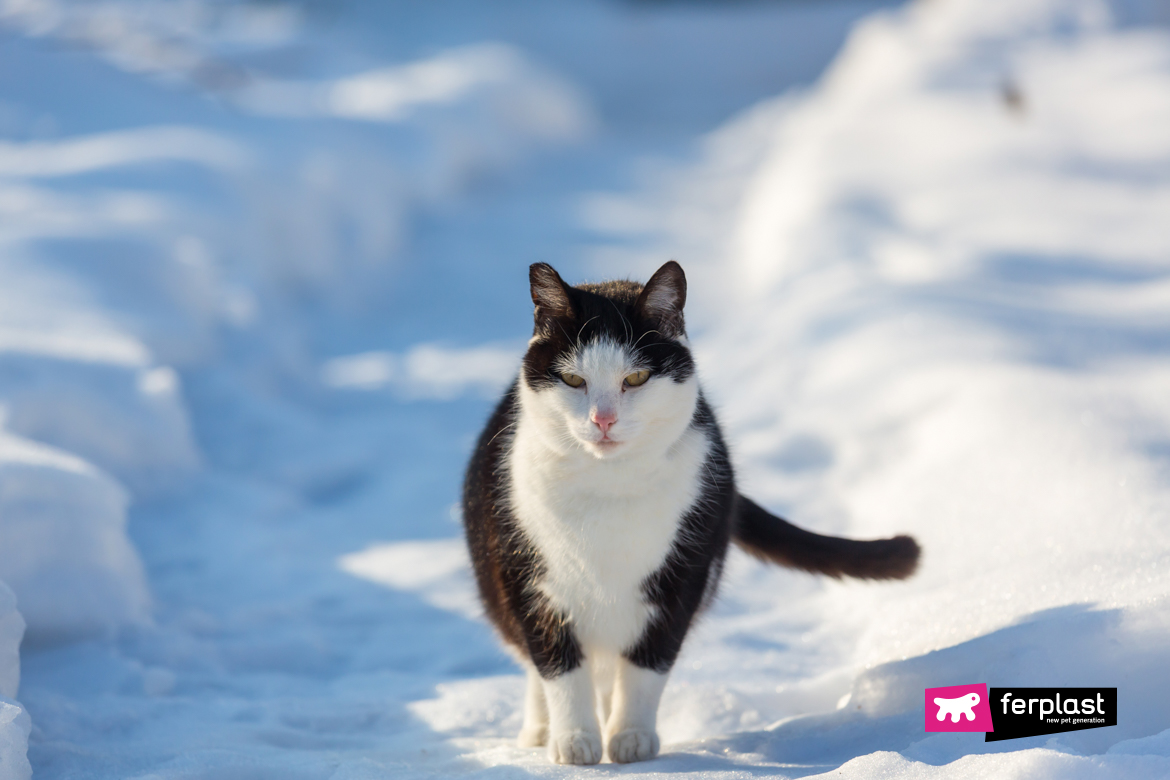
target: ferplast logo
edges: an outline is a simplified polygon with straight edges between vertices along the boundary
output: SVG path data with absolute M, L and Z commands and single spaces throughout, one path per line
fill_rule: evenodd
M 926 732 L 985 732 L 985 741 L 997 741 L 1117 725 L 1117 688 L 989 688 L 984 684 L 967 685 L 925 689 L 925 728 Z
M 930 732 L 989 732 L 995 730 L 988 702 L 988 692 L 986 684 L 964 685 L 925 689 L 925 731 Z

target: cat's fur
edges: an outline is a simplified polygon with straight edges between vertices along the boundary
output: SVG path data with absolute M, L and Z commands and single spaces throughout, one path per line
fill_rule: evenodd
M 520 374 L 489 419 L 467 471 L 463 504 L 465 526 L 480 593 L 488 616 L 528 671 L 528 688 L 521 745 L 547 745 L 552 761 L 585 764 L 601 761 L 603 741 L 610 760 L 624 762 L 647 759 L 657 754 L 656 714 L 662 689 L 695 615 L 714 595 L 730 540 L 758 557 L 810 572 L 878 579 L 908 577 L 916 567 L 920 548 L 911 537 L 861 542 L 823 536 L 796 528 L 737 493 L 729 455 L 713 413 L 700 391 L 682 320 L 687 286 L 681 266 L 672 261 L 660 268 L 646 285 L 623 281 L 568 286 L 550 266 L 536 263 L 529 270 L 536 325 Z M 649 370 L 646 383 L 632 387 L 625 379 Z

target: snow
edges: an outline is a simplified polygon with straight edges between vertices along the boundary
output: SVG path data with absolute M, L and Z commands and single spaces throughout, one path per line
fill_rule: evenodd
M 19 648 L 25 629 L 25 622 L 17 608 L 15 596 L 7 585 L 0 583 L 0 696 L 14 699 L 18 692 L 20 672 Z
M 179 397 L 178 377 L 170 367 L 131 367 L 81 359 L 59 359 L 43 350 L 14 350 L 0 356 L 0 393 L 6 409 L 6 427 L 13 432 L 77 453 L 114 475 L 143 495 L 157 494 L 182 481 L 198 464 L 186 414 Z
M 1167 701 L 1170 379 L 1165 360 L 1170 268 L 1170 37 L 1160 5 L 1130 0 L 939 0 L 893 8 L 878 2 L 740 4 L 504 3 L 283 3 L 0 0 L 0 582 L 0 778 L 156 778 L 666 775 L 890 777 L 1156 777 L 1170 775 L 1170 705 Z M 480 616 L 460 536 L 457 498 L 462 467 L 492 403 L 514 373 L 530 323 L 526 265 L 548 260 L 568 278 L 645 277 L 672 256 L 689 274 L 688 321 L 704 384 L 722 417 L 745 492 L 807 527 L 861 537 L 913 532 L 926 550 L 919 575 L 904 584 L 830 583 L 732 555 L 719 602 L 692 633 L 663 697 L 661 758 L 615 770 L 549 766 L 542 751 L 515 748 L 524 680 Z M 1118 727 L 991 743 L 976 734 L 922 732 L 922 688 L 974 683 L 1119 687 Z
M 524 351 L 523 343 L 486 344 L 468 348 L 459 348 L 441 344 L 424 343 L 416 345 L 403 355 L 379 350 L 329 359 L 322 367 L 321 380 L 328 386 L 341 389 L 365 390 L 392 389 L 399 397 L 451 399 L 464 394 L 477 393 L 487 398 L 498 398 L 514 378 L 517 364 Z
M 7 780 L 27 780 L 32 776 L 29 762 L 26 755 L 30 725 L 28 713 L 16 703 L 0 696 L 0 775 Z
M 472 579 L 467 549 L 459 538 L 375 545 L 363 551 L 342 556 L 338 561 L 339 567 L 349 574 L 393 588 L 416 593 L 428 604 L 464 615 L 470 619 L 478 619 L 482 614 Z
M 142 564 L 126 533 L 128 497 L 125 490 L 113 479 L 77 457 L 48 446 L 0 432 L 0 532 L 6 543 L 0 550 L 0 577 L 14 592 L 27 627 L 26 643 L 58 642 L 149 619 L 149 592 Z
M 31 775 L 31 769 L 27 757 L 27 744 L 31 726 L 28 714 L 15 699 L 18 692 L 20 669 L 19 649 L 25 626 L 24 621 L 16 608 L 16 599 L 10 588 L 0 580 L 0 776 L 6 780 L 27 780 Z

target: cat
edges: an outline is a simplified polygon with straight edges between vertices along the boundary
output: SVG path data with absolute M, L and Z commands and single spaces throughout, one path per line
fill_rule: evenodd
M 685 274 L 677 262 L 669 261 L 644 286 L 628 280 L 570 286 L 547 263 L 532 264 L 529 275 L 536 324 L 519 375 L 493 412 L 471 458 L 464 485 L 463 519 L 479 592 L 486 614 L 528 674 L 520 746 L 547 746 L 549 758 L 556 763 L 594 764 L 606 756 L 614 763 L 647 760 L 659 752 L 655 717 L 665 682 L 694 618 L 714 597 L 728 545 L 733 541 L 753 556 L 790 567 L 840 578 L 901 579 L 915 572 L 920 546 L 909 535 L 866 542 L 823 536 L 795 527 L 737 492 L 731 461 L 713 410 L 702 394 L 684 328 Z

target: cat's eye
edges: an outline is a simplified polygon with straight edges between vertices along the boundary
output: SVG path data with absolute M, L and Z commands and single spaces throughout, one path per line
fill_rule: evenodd
M 562 373 L 561 376 L 562 380 L 571 387 L 578 388 L 585 384 L 585 380 L 581 377 L 577 375 L 569 373 Z
M 641 370 L 628 375 L 624 380 L 626 385 L 632 387 L 636 387 L 645 383 L 650 376 L 649 370 Z

